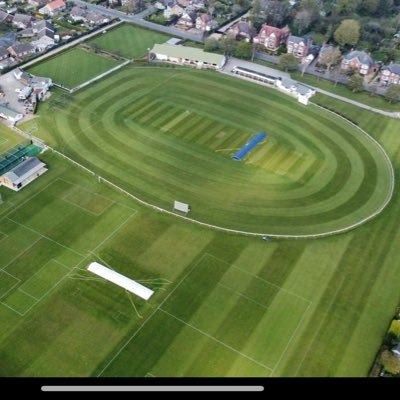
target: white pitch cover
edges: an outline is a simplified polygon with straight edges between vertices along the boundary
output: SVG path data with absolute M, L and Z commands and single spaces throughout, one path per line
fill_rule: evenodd
M 139 283 L 124 276 L 96 262 L 91 262 L 87 269 L 91 272 L 121 287 L 131 292 L 144 299 L 144 300 L 148 300 L 154 293 L 151 289 L 147 288 Z

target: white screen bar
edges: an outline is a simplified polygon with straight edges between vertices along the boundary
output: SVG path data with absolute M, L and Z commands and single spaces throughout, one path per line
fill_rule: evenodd
M 260 392 L 264 390 L 264 387 L 260 385 L 232 385 L 198 386 L 194 385 L 190 386 L 189 385 L 183 386 L 175 385 L 177 386 L 158 386 L 154 385 L 144 386 L 122 386 L 124 385 L 116 386 L 98 385 L 94 386 L 86 385 L 48 385 L 40 387 L 42 391 L 51 392 L 127 392 L 201 392 Z

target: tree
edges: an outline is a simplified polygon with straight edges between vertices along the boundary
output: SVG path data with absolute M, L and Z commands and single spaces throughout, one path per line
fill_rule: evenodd
M 363 81 L 365 80 L 360 75 L 356 74 L 353 74 L 349 79 L 347 85 L 354 93 L 359 92 L 361 92 L 364 88 Z
M 400 101 L 400 86 L 396 85 L 392 85 L 386 90 L 384 95 L 387 100 L 391 103 Z
M 207 38 L 206 40 L 205 38 L 204 50 L 207 51 L 211 51 L 211 52 L 216 50 L 219 48 L 219 44 L 217 40 L 214 38 Z
M 340 15 L 350 15 L 354 13 L 355 12 L 362 1 L 363 0 L 337 0 L 335 10 L 336 13 Z
M 313 21 L 311 12 L 308 10 L 302 10 L 297 13 L 295 17 L 294 22 L 300 35 L 304 33 L 309 27 Z
M 382 353 L 381 357 L 381 361 L 386 371 L 387 371 L 392 374 L 396 375 L 400 374 L 400 358 L 396 357 L 393 353 L 387 350 L 386 350 Z
M 279 61 L 279 65 L 284 68 L 285 71 L 292 71 L 296 70 L 299 62 L 299 60 L 291 54 L 284 54 L 280 56 Z
M 240 41 L 236 48 L 235 52 L 235 56 L 239 58 L 248 59 L 250 59 L 252 54 L 252 47 L 250 43 L 244 40 Z
M 363 15 L 370 16 L 374 14 L 377 10 L 379 5 L 379 0 L 364 0 L 359 4 L 358 8 L 358 12 Z
M 223 39 L 222 43 L 222 47 L 224 51 L 224 55 L 226 56 L 230 56 L 234 54 L 237 46 L 237 42 L 235 39 L 228 36 L 227 36 Z
M 342 46 L 346 45 L 346 44 L 350 45 L 354 45 L 358 43 L 360 36 L 360 26 L 359 22 L 353 19 L 345 19 L 341 23 L 334 33 L 334 37 L 336 42 Z
M 250 19 L 252 23 L 260 21 L 262 19 L 261 0 L 253 0 L 252 3 L 252 8 L 250 12 Z
M 326 66 L 326 70 L 328 71 L 334 65 L 338 64 L 342 56 L 340 51 L 338 47 L 328 47 L 321 51 L 321 52 L 319 56 L 319 64 Z

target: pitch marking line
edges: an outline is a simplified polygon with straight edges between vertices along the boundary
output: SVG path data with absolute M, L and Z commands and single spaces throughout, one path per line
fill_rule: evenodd
M 112 232 L 99 244 L 90 252 L 95 253 L 96 253 L 97 250 L 105 243 L 109 240 L 115 235 L 117 234 L 119 230 L 121 230 L 124 225 L 125 225 L 136 215 L 137 211 L 135 211 L 127 218 Z
M 205 254 L 199 258 L 197 263 L 188 271 L 178 283 L 175 287 L 165 298 L 136 330 L 128 340 L 121 347 L 105 366 L 99 373 L 97 376 L 100 377 L 109 366 L 120 354 L 126 347 L 137 335 L 142 329 L 156 313 L 161 307 L 169 298 L 180 286 L 191 273 L 198 265 L 202 260 L 204 258 Z
M 271 372 L 272 374 L 273 370 L 262 363 L 237 350 L 209 334 L 192 325 L 181 319 L 161 308 L 159 308 L 159 310 L 182 323 L 188 326 L 207 337 L 212 340 L 218 343 L 232 351 L 260 366 L 267 370 Z
M 36 243 L 42 239 L 40 236 L 39 238 L 32 242 L 28 247 L 23 250 L 16 256 L 6 265 L 0 269 L 0 271 L 6 272 L 5 269 L 7 268 L 20 257 L 25 253 L 31 249 Z
M 232 264 L 209 253 L 205 253 L 205 255 L 213 258 L 240 271 L 257 279 L 267 284 L 277 288 L 279 290 L 285 292 L 290 295 L 298 298 L 310 304 L 313 302 L 309 300 L 300 295 L 299 295 L 281 287 L 262 278 L 257 275 L 251 273 L 238 267 L 234 264 Z
M 85 212 L 94 216 L 98 217 L 100 216 L 114 204 L 113 200 L 109 202 L 111 203 L 107 206 L 101 211 L 97 213 L 94 212 L 89 210 L 84 207 L 77 204 L 72 201 L 67 199 L 66 197 L 62 197 L 61 200 L 66 202 L 75 207 L 79 208 Z
M 5 232 L 0 231 L 0 235 L 2 235 L 4 236 L 0 238 L 0 243 L 5 239 L 8 237 L 9 237 L 9 235 L 4 233 Z
M 37 302 L 41 300 L 39 299 L 27 292 L 20 288 L 17 289 L 17 290 L 25 294 L 33 299 Z
M 131 207 L 117 201 L 113 200 L 108 197 L 101 194 L 96 193 L 91 191 L 84 187 L 80 185 L 69 181 L 63 178 L 57 178 L 56 180 L 64 182 L 73 186 L 75 186 L 82 190 L 86 191 L 90 193 L 101 197 L 111 202 L 113 202 L 113 204 L 120 205 L 118 206 L 124 207 L 134 212 L 137 212 L 137 210 Z
M 287 344 L 282 352 L 280 357 L 274 367 L 272 371 L 271 377 L 272 376 L 273 376 L 276 370 L 283 358 L 286 354 L 289 348 L 299 329 L 302 325 L 306 315 L 312 303 L 313 302 L 310 302 L 303 313 L 301 318 L 296 327 L 292 333 Z
M 49 263 L 53 261 L 57 263 L 60 266 L 65 269 L 69 272 L 71 271 L 69 268 L 62 264 L 58 262 L 54 259 L 50 259 L 38 270 L 32 275 L 30 277 L 28 280 L 24 281 L 22 286 L 26 284 L 31 280 L 43 269 L 48 266 Z M 43 295 L 39 298 L 37 298 L 28 292 L 20 288 L 19 289 L 19 290 L 37 300 L 38 301 L 40 301 L 44 295 Z M 64 277 L 60 279 L 62 279 L 65 277 L 63 276 Z
M 22 317 L 25 315 L 23 314 L 22 314 L 16 310 L 14 308 L 3 302 L 0 303 L 14 312 Z
M 64 245 L 57 241 L 39 232 L 32 228 L 31 228 L 24 224 L 16 221 L 7 216 L 6 218 L 12 222 L 25 228 L 30 231 L 35 233 L 39 235 L 43 238 L 48 240 L 82 257 L 84 257 L 84 255 L 73 249 L 69 247 Z
M 0 296 L 0 300 L 1 299 L 7 296 L 21 281 L 20 279 L 16 277 L 4 270 L 0 270 L 0 272 L 2 272 L 10 276 L 14 279 L 16 280 L 16 282 L 13 286 Z

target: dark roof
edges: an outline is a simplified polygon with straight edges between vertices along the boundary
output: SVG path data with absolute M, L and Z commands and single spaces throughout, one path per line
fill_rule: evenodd
M 5 47 L 7 48 L 15 43 L 16 41 L 17 36 L 16 33 L 12 32 L 9 32 L 0 37 L 0 45 L 1 47 Z
M 40 31 L 44 29 L 47 29 L 52 31 L 55 32 L 55 27 L 49 21 L 45 20 L 39 20 L 41 21 L 37 21 L 33 22 L 32 27 L 32 28 L 38 30 L 36 31 Z
M 32 19 L 33 18 L 29 15 L 23 14 L 15 14 L 13 21 L 13 23 L 20 22 L 25 23 L 29 23 Z
M 400 64 L 391 64 L 386 66 L 385 65 L 382 69 L 384 70 L 388 70 L 393 73 L 399 75 L 400 75 Z
M 0 47 L 0 57 L 2 57 L 9 54 L 6 48 Z
M 54 39 L 54 31 L 50 30 L 46 28 L 47 29 L 42 29 L 42 30 L 38 32 L 37 36 L 39 39 L 45 36 L 49 38 Z
M 351 60 L 355 58 L 358 58 L 361 63 L 364 64 L 370 65 L 374 64 L 374 61 L 369 54 L 368 54 L 364 51 L 360 51 L 354 50 L 356 51 L 352 51 L 344 56 L 344 59 L 349 60 Z
M 24 180 L 24 178 L 36 172 L 46 165 L 37 158 L 35 157 L 30 157 L 3 175 L 5 177 L 12 181 L 15 184 L 19 183 L 19 182 Z
M 299 43 L 304 42 L 305 44 L 309 44 L 311 40 L 307 37 L 300 37 L 292 35 L 290 35 L 288 39 L 289 42 Z
M 2 10 L 0 10 L 0 22 L 2 22 L 9 17 L 9 14 L 8 14 Z
M 33 50 L 33 46 L 29 43 L 15 43 L 15 44 L 9 47 L 9 49 L 11 49 L 17 54 L 23 53 L 28 51 L 32 51 Z

